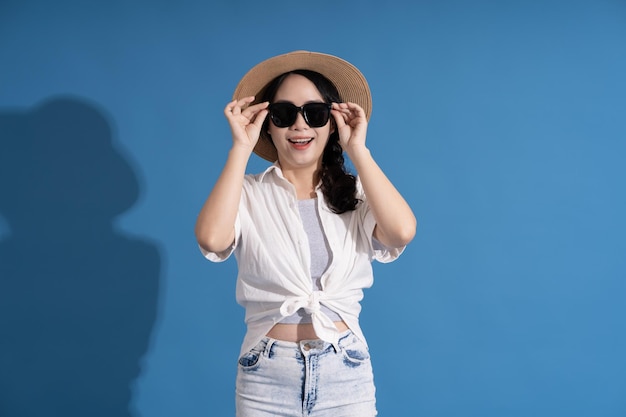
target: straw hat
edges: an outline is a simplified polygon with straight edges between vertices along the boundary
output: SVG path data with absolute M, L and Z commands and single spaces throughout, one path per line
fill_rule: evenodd
M 369 121 L 372 109 L 372 101 L 370 89 L 365 78 L 357 68 L 348 62 L 338 57 L 326 54 L 306 51 L 296 51 L 270 58 L 256 65 L 241 79 L 234 92 L 233 99 L 239 99 L 250 96 L 255 96 L 255 103 L 260 100 L 267 85 L 275 78 L 287 72 L 300 69 L 310 70 L 320 73 L 330 80 L 336 87 L 342 100 L 346 102 L 354 102 L 363 108 Z M 277 161 L 278 156 L 275 148 L 266 132 L 261 132 L 261 136 L 255 147 L 254 152 L 261 157 L 271 162 Z

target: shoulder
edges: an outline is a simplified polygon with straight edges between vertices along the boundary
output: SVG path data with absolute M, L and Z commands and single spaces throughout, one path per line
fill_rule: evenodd
M 276 183 L 278 178 L 282 178 L 282 173 L 280 169 L 277 164 L 273 164 L 266 169 L 262 172 L 254 174 L 246 174 L 244 177 L 244 185 L 247 184 L 251 185 L 255 184 L 264 183 Z
M 283 177 L 279 168 L 274 165 L 263 172 L 256 174 L 246 174 L 244 177 L 242 195 L 243 201 L 254 206 L 258 204 L 289 204 L 290 200 L 293 196 L 291 184 Z

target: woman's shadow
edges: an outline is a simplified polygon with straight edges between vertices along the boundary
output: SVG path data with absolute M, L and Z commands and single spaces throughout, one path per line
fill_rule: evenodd
M 0 112 L 0 214 L 9 225 L 9 232 L 0 242 L 0 416 L 130 417 L 131 387 L 138 376 L 156 317 L 161 261 L 157 244 L 142 238 L 130 236 L 114 228 L 113 219 L 129 209 L 138 199 L 139 183 L 128 161 L 113 147 L 111 127 L 106 115 L 96 106 L 79 98 L 60 97 L 51 99 L 28 111 Z

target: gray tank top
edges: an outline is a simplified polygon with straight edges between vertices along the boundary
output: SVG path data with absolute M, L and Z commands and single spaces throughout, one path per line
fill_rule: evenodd
M 330 264 L 332 254 L 322 228 L 317 205 L 317 199 L 298 200 L 299 210 L 303 225 L 308 238 L 310 251 L 312 286 L 313 290 L 321 290 L 321 277 Z M 311 316 L 301 308 L 292 315 L 284 318 L 281 322 L 287 324 L 311 323 Z M 336 313 L 322 304 L 321 309 L 332 321 L 342 321 L 341 317 Z

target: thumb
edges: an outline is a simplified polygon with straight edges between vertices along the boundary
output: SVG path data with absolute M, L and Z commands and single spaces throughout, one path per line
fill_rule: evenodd
M 266 108 L 263 110 L 259 111 L 255 117 L 253 124 L 258 128 L 261 129 L 266 118 L 269 112 Z
M 343 128 L 346 124 L 344 119 L 342 113 L 336 110 L 331 110 L 331 113 L 335 121 L 337 129 L 339 129 Z

